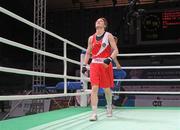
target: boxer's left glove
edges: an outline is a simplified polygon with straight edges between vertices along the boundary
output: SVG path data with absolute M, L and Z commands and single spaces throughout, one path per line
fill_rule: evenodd
M 108 65 L 112 62 L 112 58 L 110 57 L 109 57 L 105 59 L 104 60 L 103 62 Z
M 87 70 L 85 63 L 82 67 L 82 72 L 84 75 Z

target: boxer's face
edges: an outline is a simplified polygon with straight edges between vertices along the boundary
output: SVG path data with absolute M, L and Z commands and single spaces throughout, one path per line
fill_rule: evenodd
M 106 28 L 106 27 L 105 23 L 103 19 L 99 18 L 99 20 L 98 18 L 95 24 L 95 28 Z

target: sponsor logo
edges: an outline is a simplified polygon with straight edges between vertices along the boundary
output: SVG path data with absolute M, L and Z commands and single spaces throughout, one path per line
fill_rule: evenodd
M 103 42 L 102 47 L 106 47 L 106 43 L 104 43 Z
M 155 106 L 162 106 L 162 101 L 158 100 L 154 100 L 153 102 L 152 100 L 152 105 Z

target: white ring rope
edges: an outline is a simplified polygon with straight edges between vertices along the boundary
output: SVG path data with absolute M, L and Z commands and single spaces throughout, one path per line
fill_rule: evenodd
M 150 91 L 152 92 L 148 91 L 149 92 L 145 91 L 125 91 L 127 92 L 123 91 L 114 91 L 111 93 L 116 94 L 120 94 L 133 95 L 144 95 L 142 94 L 147 95 L 180 95 L 180 92 L 154 92 Z
M 60 40 L 68 43 L 73 46 L 85 51 L 86 51 L 86 49 L 82 47 L 77 45 L 77 44 L 72 43 L 72 42 L 57 35 L 37 25 L 17 15 L 11 12 L 4 8 L 0 7 L 0 12 L 5 13 L 3 14 L 9 15 L 9 16 L 14 18 L 30 26 L 42 31 L 43 32 Z M 126 54 L 118 54 L 118 56 L 152 56 L 152 55 L 156 56 L 169 55 L 180 55 L 180 52 L 173 52 L 171 53 L 142 53 Z
M 65 78 L 77 80 L 81 80 L 83 78 L 79 77 L 71 76 L 63 75 L 48 73 L 38 72 L 26 70 L 20 69 L 11 68 L 7 67 L 0 67 L 0 71 L 3 72 L 11 73 L 20 74 L 28 75 L 35 76 L 52 77 L 50 78 Z
M 180 52 L 170 52 L 168 53 L 139 53 L 125 54 L 119 54 L 117 55 L 123 57 L 130 56 L 158 56 L 171 55 L 180 55 Z
M 180 69 L 180 66 L 129 66 L 127 67 L 121 67 L 121 69 L 129 70 L 130 68 L 130 70 L 135 69 Z M 90 69 L 90 67 L 88 66 L 85 68 Z M 117 67 L 113 67 L 113 69 L 117 69 Z
M 146 81 L 152 82 L 150 81 L 157 82 L 176 82 L 180 81 L 180 79 L 114 79 L 114 81 L 126 81 L 131 82 L 135 82 L 139 81 L 137 82 L 141 81 L 143 82 Z
M 112 91 L 113 94 L 117 94 L 132 95 L 144 95 L 142 94 L 147 95 L 180 95 L 180 92 L 162 92 L 158 91 L 160 92 L 146 91 Z M 86 91 L 85 89 L 85 92 L 89 92 L 89 94 L 92 90 L 91 89 L 87 89 Z
M 72 76 L 67 76 L 65 71 L 63 75 L 56 74 L 37 72 L 27 70 L 19 69 L 4 67 L 0 67 L 0 71 L 5 72 L 12 73 L 29 75 L 33 76 L 40 76 L 56 78 L 73 79 L 80 80 L 84 79 L 88 79 L 89 78 L 84 78 Z M 0 12 L 1 12 L 10 16 L 24 23 L 41 31 L 64 42 L 65 45 L 67 43 L 75 47 L 85 51 L 86 49 L 73 43 L 72 42 L 57 35 L 33 23 L 9 11 L 1 7 L 0 8 Z M 4 96 L 0 96 L 0 101 L 7 100 L 16 100 L 33 99 L 50 98 L 66 96 L 73 96 L 86 94 L 90 94 L 90 92 L 86 91 L 85 92 L 75 93 L 51 94 L 31 95 L 24 95 Z M 51 57 L 58 59 L 65 60 L 65 62 L 67 61 L 81 65 L 81 63 L 77 61 L 69 59 L 68 59 L 65 54 L 65 57 L 60 56 L 47 52 L 43 51 L 27 46 L 23 45 L 19 43 L 8 40 L 4 38 L 0 37 L 0 41 L 6 44 L 17 47 L 23 49 L 33 52 L 34 52 Z M 180 53 L 179 52 L 176 52 L 172 53 L 145 53 L 125 54 L 120 54 L 117 56 L 150 56 L 157 55 L 155 56 L 170 55 L 180 55 Z M 146 66 L 142 67 L 122 67 L 122 69 L 170 69 L 180 68 L 180 66 Z M 131 94 L 150 94 L 150 95 L 154 94 L 158 94 L 175 95 L 173 94 L 179 95 L 180 93 L 180 92 L 133 92 L 127 91 L 129 92 L 114 92 L 112 93 Z M 174 82 L 180 81 L 180 79 L 116 79 L 113 81 L 159 81 L 163 82 L 170 81 L 176 81 Z
M 19 48 L 33 52 L 47 56 L 57 59 L 63 60 L 73 63 L 80 65 L 81 65 L 81 63 L 77 61 L 67 58 L 57 55 L 47 52 L 41 50 L 31 47 L 18 43 L 4 38 L 0 37 L 0 42 L 13 46 Z
M 80 92 L 76 93 L 71 93 L 63 94 L 65 93 L 55 94 L 48 94 L 34 95 L 24 95 L 26 96 L 22 95 L 12 95 L 4 96 L 0 96 L 0 101 L 18 100 L 33 99 L 44 99 L 51 98 L 62 97 L 69 96 L 73 96 L 86 95 L 91 93 L 89 92 Z
M 132 69 L 180 69 L 180 66 L 130 66 L 126 67 L 121 67 L 121 69 L 127 69 L 125 70 Z M 116 69 L 118 67 L 113 67 L 113 69 Z
M 0 71 L 5 72 L 11 73 L 22 74 L 29 75 L 34 76 L 32 75 L 37 76 L 51 77 L 54 78 L 65 78 L 77 80 L 81 80 L 82 79 L 81 77 L 69 76 L 55 74 L 47 73 L 37 72 L 20 69 L 16 69 L 7 67 L 0 67 Z M 163 82 L 172 81 L 176 82 L 174 81 L 180 81 L 180 79 L 114 79 L 114 81 L 154 81 L 159 82 L 157 81 Z M 84 78 L 85 80 L 89 80 L 89 78 Z
M 58 59 L 64 60 L 65 67 L 64 71 L 64 75 L 60 75 L 47 73 L 43 73 L 31 71 L 19 69 L 14 68 L 2 67 L 1 66 L 0 71 L 12 73 L 24 74 L 28 75 L 32 75 L 48 77 L 58 78 L 71 79 L 81 80 L 83 78 L 71 76 L 67 76 L 66 70 L 67 71 L 66 67 L 67 63 L 66 61 L 80 65 L 81 65 L 81 63 L 77 61 L 67 58 L 65 54 L 64 57 L 60 56 L 54 54 L 39 50 L 38 49 L 23 45 L 13 41 L 11 41 L 7 39 L 0 37 L 0 41 L 6 44 L 17 47 L 23 49 L 33 52 L 37 53 L 51 57 Z M 84 48 L 65 39 L 45 29 L 25 19 L 5 9 L 1 7 L 0 6 L 0 11 L 22 22 L 30 26 L 40 30 L 43 32 L 48 34 L 62 41 L 64 41 L 64 45 L 68 44 L 67 43 L 73 46 L 82 50 L 86 50 Z M 64 87 L 65 89 L 64 93 L 66 93 L 67 88 L 66 83 Z M 66 49 L 66 46 L 63 47 Z M 66 54 L 66 51 L 64 51 L 65 52 Z M 66 79 L 66 81 L 65 84 L 67 81 Z
M 0 7 L 0 12 L 5 13 L 3 14 L 9 15 L 9 16 L 14 18 L 17 19 L 17 20 L 22 22 L 26 24 L 39 30 L 45 33 L 50 35 L 51 36 L 56 38 L 69 44 L 73 46 L 82 50 L 86 51 L 86 49 L 76 44 L 75 44 L 72 42 L 59 36 L 58 35 L 47 30 L 29 21 L 17 15 L 12 12 L 11 12 L 4 8 Z

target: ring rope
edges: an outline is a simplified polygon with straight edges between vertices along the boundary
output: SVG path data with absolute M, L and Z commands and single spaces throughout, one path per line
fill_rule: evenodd
M 68 40 L 61 37 L 39 26 L 17 15 L 1 7 L 0 8 L 0 12 L 1 12 L 10 16 L 26 24 L 52 36 L 62 41 L 64 41 L 64 43 L 68 43 L 73 46 L 85 51 L 86 49 L 73 43 Z M 0 96 L 0 100 L 16 100 L 29 99 L 46 98 L 50 98 L 64 96 L 73 96 L 85 94 L 89 94 L 91 93 L 83 92 L 79 92 L 81 93 L 76 93 L 58 94 L 53 94 L 35 95 L 25 95 L 5 96 Z M 57 78 L 65 78 L 76 79 L 80 80 L 82 78 L 78 77 L 75 77 L 71 76 L 54 74 L 48 73 L 44 73 L 31 71 L 19 69 L 10 68 L 6 67 L 0 67 L 0 71 L 12 73 L 24 74 L 29 75 L 33 75 L 50 77 Z M 179 51 L 174 53 L 145 53 L 137 54 L 139 53 L 133 54 L 118 54 L 118 56 L 142 56 L 163 55 L 180 55 Z M 180 79 L 118 79 L 114 81 L 180 81 Z M 180 93 L 180 92 L 171 92 L 173 93 L 167 92 L 117 92 L 115 93 L 129 94 L 127 93 L 134 94 L 132 93 L 141 94 L 170 94 L 174 95 L 175 94 L 179 95 Z M 51 53 L 41 51 L 38 53 L 43 54 L 52 57 Z M 59 56 L 53 54 L 53 57 L 55 57 L 58 59 L 66 60 L 66 58 Z M 28 49 L 30 49 L 29 51 L 35 52 L 38 50 L 31 51 L 35 48 Z M 22 46 L 18 48 L 23 48 L 23 50 L 25 46 L 23 47 Z M 8 40 L 6 39 L 0 38 L 2 39 L 0 40 Z M 157 68 L 157 67 L 158 66 L 154 67 Z M 174 67 L 176 66 L 171 66 Z M 27 47 L 29 47 L 28 45 Z M 167 67 L 166 65 L 165 67 Z M 176 67 L 178 67 L 177 65 Z M 79 65 L 79 62 L 78 63 Z
M 174 92 L 176 91 L 170 92 L 162 92 L 158 91 L 160 92 L 146 91 L 112 91 L 113 94 L 117 94 L 132 95 L 144 95 L 142 94 L 147 95 L 180 95 L 180 92 Z M 89 94 L 92 90 L 91 89 L 87 89 L 86 91 L 85 89 L 85 92 L 89 92 Z
M 180 52 L 170 52 L 168 53 L 139 53 L 125 54 L 118 54 L 117 56 L 125 57 L 128 56 L 157 56 L 170 55 L 180 55 Z
M 31 47 L 30 47 L 26 45 L 21 44 L 7 39 L 0 37 L 0 41 L 3 43 L 13 46 L 19 48 L 29 51 L 33 52 L 47 56 L 57 59 L 63 60 L 73 63 L 80 65 L 81 65 L 81 63 L 77 61 L 67 58 L 54 54 L 44 51 Z
M 33 95 L 12 95 L 4 96 L 0 96 L 0 101 L 7 101 L 8 99 L 8 101 L 12 100 L 10 101 L 15 100 L 20 100 L 35 99 L 41 99 L 54 98 L 58 97 L 73 96 L 78 96 L 90 94 L 90 92 L 80 92 L 76 93 L 69 93 L 63 94 L 65 93 L 55 94 L 47 94 Z
M 180 66 L 129 66 L 127 67 L 121 67 L 121 69 L 180 69 Z M 113 67 L 113 69 L 117 69 L 117 67 Z
M 79 80 L 83 79 L 81 77 L 69 76 L 55 74 L 47 73 L 38 72 L 26 70 L 21 69 L 17 69 L 6 67 L 0 67 L 0 71 L 4 72 L 13 73 L 20 74 L 24 74 L 34 76 L 32 75 L 37 76 L 51 77 L 54 78 L 65 78 Z M 114 79 L 114 81 L 155 81 L 159 82 L 158 81 L 164 82 L 175 81 L 173 82 L 177 81 L 180 81 L 180 79 Z M 86 79 L 90 79 L 88 78 L 83 78 Z
M 7 67 L 0 67 L 0 71 L 4 72 L 13 73 L 20 74 L 24 74 L 34 76 L 32 75 L 37 76 L 51 77 L 54 78 L 65 78 L 77 80 L 82 80 L 82 78 L 81 77 L 71 76 L 61 75 L 57 74 L 45 73 L 32 71 L 20 69 L 16 69 Z M 180 81 L 180 79 L 114 79 L 114 81 L 155 81 L 159 82 L 158 81 L 164 82 L 175 81 L 173 82 L 177 81 Z M 90 79 L 88 78 L 83 78 L 88 80 Z
M 126 81 L 131 82 L 135 82 L 139 81 L 137 82 L 141 81 L 144 82 L 145 81 L 152 82 L 150 81 L 157 82 L 179 82 L 180 80 L 180 79 L 114 79 L 114 81 Z
M 77 44 L 75 44 L 72 42 L 59 36 L 58 35 L 47 30 L 29 21 L 19 16 L 12 12 L 11 12 L 8 10 L 2 7 L 0 7 L 0 12 L 1 12 L 13 18 L 17 19 L 17 20 L 22 22 L 26 24 L 39 30 L 45 33 L 50 35 L 51 36 L 56 38 L 62 41 L 64 41 L 64 42 L 69 44 L 82 50 L 86 51 L 86 49 L 82 47 Z
M 129 66 L 127 67 L 121 67 L 121 69 L 129 70 L 130 68 L 130 70 L 135 69 L 180 69 L 180 66 Z M 89 69 L 91 67 L 88 66 L 85 68 Z M 117 69 L 117 67 L 113 67 L 113 69 Z
M 48 34 L 60 40 L 68 43 L 73 46 L 85 51 L 86 51 L 86 49 L 82 47 L 77 45 L 78 44 L 75 44 L 72 42 L 57 35 L 37 25 L 17 15 L 11 12 L 4 8 L 0 7 L 0 12 L 5 13 L 3 14 L 9 15 L 9 16 L 14 18 L 30 26 L 42 31 L 43 32 Z M 118 56 L 150 56 L 154 55 L 158 56 L 159 54 L 159 56 L 164 55 L 180 55 L 180 52 L 173 52 L 171 53 L 142 53 L 126 54 L 118 54 Z
M 180 95 L 180 92 L 154 92 L 150 91 L 152 92 L 142 91 L 125 91 L 127 92 L 123 91 L 124 92 L 120 91 L 114 91 L 111 93 L 116 94 L 120 94 L 133 95 L 144 95 L 142 94 L 147 95 Z
M 73 76 L 62 75 L 49 73 L 38 72 L 26 70 L 20 69 L 11 68 L 7 67 L 1 67 L 0 65 L 0 71 L 3 72 L 12 73 L 19 74 L 23 74 L 33 76 L 41 76 L 45 77 L 58 78 L 65 78 L 77 80 L 81 80 L 83 78 L 79 77 Z

